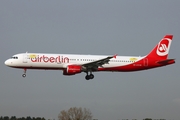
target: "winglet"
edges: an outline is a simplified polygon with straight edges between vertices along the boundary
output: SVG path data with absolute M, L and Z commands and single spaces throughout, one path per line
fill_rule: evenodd
M 116 54 L 112 57 L 115 58 L 117 57 L 117 54 Z

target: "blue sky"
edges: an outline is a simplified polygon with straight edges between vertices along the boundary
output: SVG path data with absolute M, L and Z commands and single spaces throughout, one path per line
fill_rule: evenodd
M 166 0 L 150 1 L 137 0 L 135 1 L 103 0 L 81 1 L 83 0 L 69 1 L 49 0 L 29 1 L 20 0 L 16 1 L 8 1 L 2 0 L 0 3 L 0 60 L 0 73 L 1 77 L 0 82 L 0 116 L 11 116 L 24 117 L 29 116 L 56 119 L 61 110 L 67 109 L 71 107 L 76 107 L 89 108 L 92 112 L 94 117 L 100 120 L 135 119 L 142 119 L 148 117 L 157 119 L 161 118 L 172 119 L 179 119 L 180 103 L 179 84 L 180 86 L 179 61 L 179 47 L 180 43 L 179 39 L 180 23 L 179 25 L 180 16 L 179 7 L 180 1 L 176 0 L 170 1 Z M 125 55 L 142 56 L 147 54 L 159 41 L 165 34 L 173 34 L 174 38 L 171 47 L 169 58 L 176 58 L 176 64 L 169 66 L 146 71 L 125 73 L 118 73 L 104 72 L 94 73 L 96 78 L 88 82 L 84 78 L 85 74 L 79 74 L 71 77 L 63 76 L 61 71 L 48 71 L 28 70 L 26 79 L 21 77 L 23 70 L 15 69 L 10 68 L 4 65 L 4 61 L 15 54 L 25 52 L 59 53 L 80 54 Z

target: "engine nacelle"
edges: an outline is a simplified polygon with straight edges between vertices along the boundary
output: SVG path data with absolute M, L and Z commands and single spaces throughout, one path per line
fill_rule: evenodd
M 81 73 L 82 71 L 82 66 L 76 65 L 68 65 L 66 69 L 63 70 L 63 75 L 74 75 L 78 73 Z

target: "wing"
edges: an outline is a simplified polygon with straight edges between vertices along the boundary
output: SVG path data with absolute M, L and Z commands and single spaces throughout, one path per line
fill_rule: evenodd
M 83 64 L 82 63 L 82 68 L 83 66 L 84 70 L 89 71 L 91 70 L 92 71 L 96 71 L 98 67 L 104 67 L 101 65 L 108 64 L 109 64 L 110 59 L 115 58 L 116 58 L 117 54 L 112 56 L 111 56 L 101 59 L 91 62 Z

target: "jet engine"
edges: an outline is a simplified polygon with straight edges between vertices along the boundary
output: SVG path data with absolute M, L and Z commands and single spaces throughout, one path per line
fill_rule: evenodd
M 63 75 L 74 75 L 78 73 L 81 73 L 82 71 L 82 66 L 78 65 L 68 65 L 66 69 L 63 70 Z

